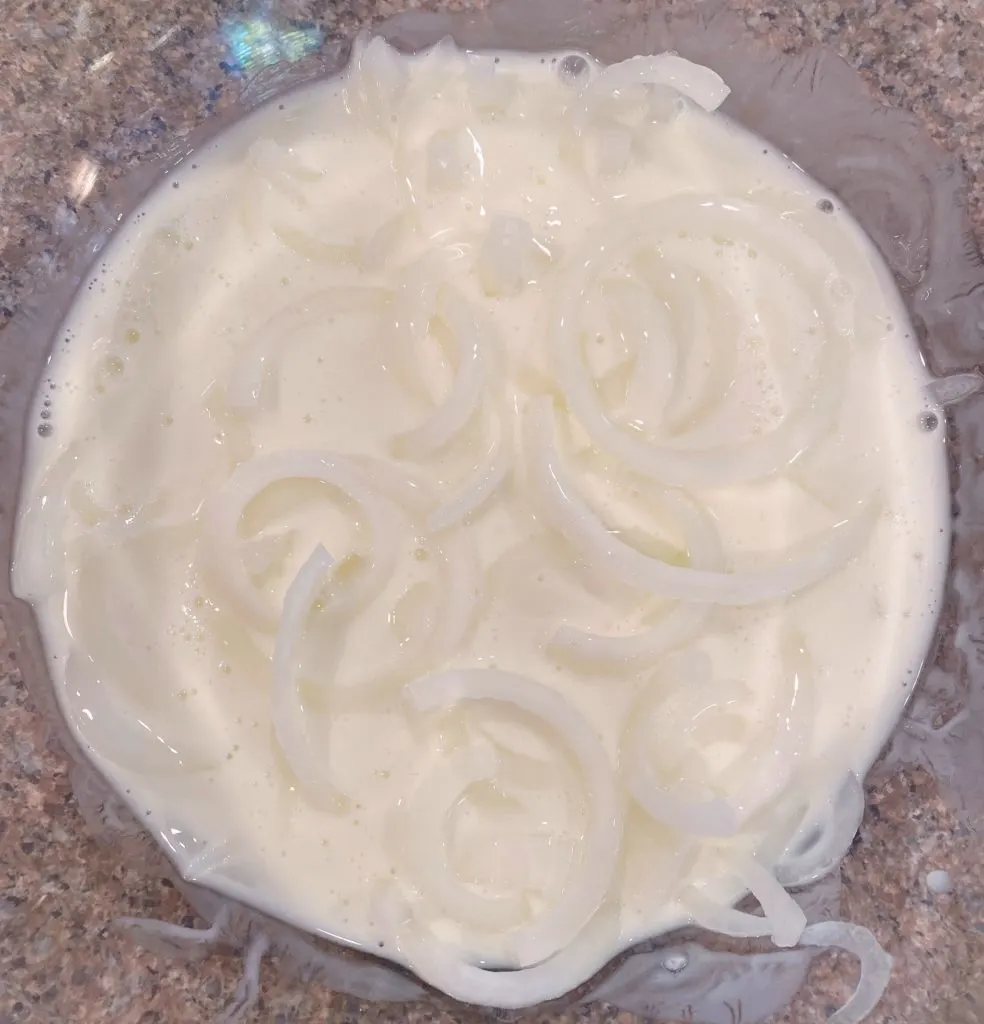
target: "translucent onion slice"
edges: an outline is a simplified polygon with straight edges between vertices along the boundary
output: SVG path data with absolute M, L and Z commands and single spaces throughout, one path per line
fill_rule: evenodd
M 482 593 L 483 576 L 473 539 L 467 531 L 458 531 L 442 537 L 436 542 L 440 556 L 444 563 L 445 581 L 445 594 L 433 632 L 427 641 L 431 665 L 444 663 L 458 651 L 472 627 Z
M 585 252 L 571 261 L 574 267 L 560 287 L 550 330 L 550 344 L 557 375 L 570 410 L 598 447 L 609 452 L 635 472 L 668 485 L 699 489 L 748 482 L 775 474 L 813 445 L 832 424 L 843 389 L 849 352 L 846 337 L 853 332 L 853 305 L 847 298 L 837 310 L 826 292 L 813 297 L 828 329 L 813 383 L 805 399 L 772 430 L 738 444 L 699 450 L 661 446 L 621 428 L 606 415 L 590 374 L 579 355 L 579 309 L 592 280 L 631 258 L 633 252 L 679 232 L 736 238 L 767 253 L 780 253 L 784 262 L 804 270 L 804 277 L 825 282 L 837 278 L 836 267 L 821 247 L 804 232 L 797 232 L 795 246 L 791 240 L 792 222 L 783 221 L 779 212 L 738 199 L 723 199 L 687 194 L 649 204 L 601 233 Z
M 401 867 L 426 901 L 435 904 L 439 911 L 456 922 L 481 929 L 500 930 L 517 925 L 528 916 L 528 905 L 523 895 L 485 896 L 458 879 L 450 865 L 445 837 L 447 821 L 455 806 L 475 783 L 492 779 L 498 770 L 498 758 L 491 743 L 484 741 L 456 750 L 443 759 L 419 782 L 394 815 L 394 843 Z
M 51 467 L 41 483 L 32 490 L 32 499 L 23 509 L 17 521 L 14 551 L 31 552 L 37 556 L 37 565 L 45 567 L 41 573 L 29 572 L 24 561 L 15 557 L 11 569 L 11 581 L 14 592 L 22 599 L 38 602 L 49 596 L 62 585 L 70 489 L 78 458 L 73 446 L 69 446 Z
M 264 380 L 269 368 L 291 338 L 318 317 L 352 314 L 382 314 L 391 296 L 384 288 L 353 286 L 324 288 L 306 297 L 288 311 L 280 311 L 269 318 L 249 340 L 236 357 L 226 388 L 229 407 L 241 414 L 251 414 L 261 409 L 264 387 Z
M 604 964 L 610 948 L 618 933 L 617 915 L 604 909 L 596 915 L 589 927 L 550 958 L 534 966 L 517 970 L 486 970 L 463 961 L 459 951 L 446 945 L 427 932 L 415 919 L 411 908 L 393 885 L 376 894 L 374 915 L 394 937 L 398 951 L 418 977 L 461 1002 L 499 1009 L 521 1009 L 561 997 L 591 978 Z
M 446 709 L 465 701 L 495 701 L 509 704 L 534 717 L 566 742 L 579 766 L 588 792 L 590 821 L 582 856 L 567 882 L 563 898 L 512 937 L 520 966 L 539 963 L 571 942 L 598 911 L 612 883 L 621 843 L 623 811 L 616 773 L 596 733 L 569 702 L 553 690 L 533 680 L 515 674 L 493 669 L 444 671 L 413 682 L 406 687 L 407 698 L 420 711 Z
M 525 419 L 523 444 L 532 491 L 549 521 L 578 551 L 580 556 L 595 570 L 611 574 L 624 583 L 658 596 L 700 603 L 744 606 L 791 596 L 823 580 L 860 551 L 880 510 L 872 503 L 852 519 L 834 525 L 826 535 L 771 568 L 730 573 L 679 567 L 650 557 L 633 548 L 604 526 L 590 509 L 563 468 L 556 448 L 553 404 L 550 398 L 542 396 L 531 399 Z
M 358 250 L 353 246 L 327 242 L 304 230 L 285 223 L 271 225 L 274 235 L 290 250 L 304 259 L 331 267 L 354 263 L 358 257 Z
M 677 320 L 681 347 L 678 370 L 679 387 L 674 388 L 664 413 L 665 426 L 673 435 L 698 419 L 723 398 L 733 379 L 737 353 L 736 346 L 719 344 L 712 335 L 708 312 L 712 299 L 700 273 L 695 269 L 672 264 L 668 258 L 653 249 L 638 254 L 635 263 L 641 276 L 655 296 L 665 304 Z
M 396 437 L 393 442 L 394 450 L 399 456 L 418 458 L 433 454 L 446 446 L 466 427 L 481 403 L 490 343 L 487 327 L 472 304 L 453 289 L 445 288 L 439 297 L 439 310 L 451 331 L 457 348 L 458 362 L 456 377 L 447 398 L 431 417 L 419 426 Z
M 783 641 L 784 669 L 787 682 L 783 691 L 777 695 L 776 729 L 764 746 L 753 753 L 747 777 L 732 801 L 743 822 L 779 796 L 788 784 L 795 770 L 797 761 L 809 747 L 812 736 L 815 702 L 813 685 L 808 656 L 799 639 L 788 635 Z
M 634 799 L 652 818 L 686 835 L 705 838 L 722 838 L 734 835 L 740 829 L 740 818 L 734 806 L 724 797 L 697 799 L 685 793 L 680 786 L 668 785 L 656 768 L 650 749 L 652 742 L 644 727 L 645 721 L 642 716 L 630 716 L 622 743 L 625 781 Z M 689 677 L 684 684 L 690 687 L 700 685 L 701 680 Z M 693 664 L 689 658 L 685 664 Z
M 758 901 L 770 925 L 773 942 L 779 947 L 790 948 L 797 944 L 806 926 L 806 916 L 802 909 L 776 879 L 774 875 L 753 858 L 745 858 L 738 867 L 738 876 Z
M 426 546 L 442 563 L 441 572 L 440 597 L 435 603 L 432 628 L 422 640 L 400 650 L 384 667 L 356 682 L 334 687 L 333 696 L 337 707 L 347 709 L 365 709 L 367 701 L 372 701 L 408 679 L 445 663 L 458 652 L 474 624 L 476 612 L 482 596 L 482 574 L 472 536 L 466 531 L 455 531 L 427 541 Z
M 491 218 L 488 230 L 479 250 L 475 270 L 479 283 L 488 296 L 516 296 L 522 291 L 531 276 L 530 264 L 534 251 L 534 235 L 532 227 L 527 220 L 513 216 L 495 215 Z
M 772 874 L 751 858 L 741 858 L 735 874 L 758 901 L 764 912 L 764 917 L 716 904 L 694 887 L 687 887 L 681 900 L 696 924 L 722 935 L 739 938 L 771 937 L 776 945 L 785 948 L 795 946 L 800 940 L 806 926 L 805 914 L 795 901 L 776 880 Z
M 222 587 L 242 612 L 259 628 L 270 630 L 276 625 L 276 614 L 269 596 L 253 585 L 241 556 L 238 528 L 247 506 L 262 492 L 276 483 L 293 479 L 317 480 L 337 489 L 358 505 L 368 522 L 372 546 L 370 566 L 348 593 L 347 604 L 362 603 L 381 590 L 391 575 L 395 565 L 400 521 L 395 507 L 365 482 L 367 475 L 354 460 L 328 452 L 291 450 L 258 457 L 240 465 L 206 503 L 200 512 L 202 528 L 199 550 L 200 562 Z
M 559 627 L 550 641 L 551 649 L 583 661 L 624 663 L 644 660 L 651 661 L 671 650 L 681 647 L 695 639 L 701 632 L 710 612 L 710 604 L 679 602 L 650 628 L 629 636 L 609 636 L 593 633 L 569 626 Z M 687 545 L 690 569 L 721 571 L 724 567 L 724 554 L 713 518 L 700 504 L 681 492 L 666 491 L 661 497 L 662 501 L 675 507 Z
M 352 66 L 345 85 L 346 106 L 360 122 L 387 139 L 391 139 L 399 132 L 398 107 L 407 87 L 408 71 L 399 54 L 380 37 L 360 34 L 353 45 Z
M 509 436 L 501 417 L 496 416 L 493 431 L 493 439 L 487 454 L 474 476 L 462 491 L 441 503 L 428 514 L 426 524 L 429 531 L 436 533 L 465 521 L 488 502 L 508 477 L 512 469 L 513 459 L 508 441 Z
M 313 602 L 321 591 L 335 564 L 334 558 L 319 544 L 306 561 L 285 593 L 280 623 L 276 635 L 272 663 L 273 670 L 272 715 L 274 734 L 286 762 L 308 796 L 330 810 L 341 811 L 347 806 L 345 798 L 331 777 L 326 737 L 313 737 L 295 680 L 295 653 L 300 645 Z
M 827 804 L 818 823 L 809 812 L 775 867 L 776 878 L 786 887 L 798 887 L 812 884 L 835 871 L 849 851 L 864 815 L 865 801 L 863 784 L 855 772 L 849 772 L 844 784 Z
M 619 417 L 638 428 L 651 433 L 659 428 L 669 407 L 676 379 L 678 357 L 665 305 L 659 303 L 648 289 L 631 280 L 617 279 L 607 283 L 604 289 L 605 298 L 611 301 L 615 326 L 634 355 L 633 368 Z
M 811 924 L 804 931 L 800 940 L 801 945 L 841 949 L 854 955 L 860 960 L 861 974 L 856 991 L 844 1006 L 829 1018 L 829 1024 L 860 1024 L 874 1009 L 884 993 L 891 976 L 893 960 L 869 930 L 859 925 L 836 921 Z
M 724 80 L 711 69 L 691 62 L 675 54 L 662 53 L 650 56 L 639 55 L 605 67 L 587 83 L 583 95 L 588 102 L 600 94 L 610 95 L 640 84 L 666 86 L 687 97 L 708 112 L 716 111 L 731 92 Z

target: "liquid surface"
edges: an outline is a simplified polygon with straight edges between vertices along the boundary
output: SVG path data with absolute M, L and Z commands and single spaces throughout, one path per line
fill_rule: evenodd
M 854 222 L 802 172 L 715 113 L 720 82 L 684 62 L 600 68 L 575 55 L 468 57 L 446 48 L 409 60 L 373 42 L 343 78 L 306 88 L 260 110 L 187 163 L 120 233 L 70 317 L 38 396 L 15 554 L 14 590 L 36 606 L 60 703 L 81 739 L 187 875 L 312 930 L 398 958 L 461 998 L 509 1004 L 452 964 L 554 965 L 559 992 L 580 982 L 623 945 L 691 919 L 708 926 L 764 873 L 790 865 L 797 831 L 829 816 L 852 773 L 862 778 L 907 700 L 934 624 L 948 541 L 942 430 L 927 429 L 926 375 L 894 286 Z

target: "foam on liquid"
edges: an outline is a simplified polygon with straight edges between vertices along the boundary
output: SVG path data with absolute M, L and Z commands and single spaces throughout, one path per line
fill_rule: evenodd
M 558 57 L 503 54 L 478 63 L 450 50 L 419 59 L 388 57 L 368 80 L 365 70 L 305 88 L 259 110 L 181 167 L 120 232 L 71 314 L 37 397 L 38 436 L 29 447 L 14 571 L 15 590 L 35 603 L 61 705 L 103 768 L 188 874 L 319 933 L 390 954 L 392 942 L 371 909 L 378 882 L 403 879 L 391 812 L 479 732 L 543 769 L 539 788 L 520 778 L 470 788 L 446 825 L 450 868 L 485 893 L 527 892 L 531 914 L 554 901 L 582 845 L 586 806 L 555 741 L 500 707 L 471 708 L 422 725 L 400 703 L 400 677 L 370 710 L 333 704 L 332 686 L 355 686 L 381 668 L 499 667 L 529 676 L 561 692 L 596 730 L 615 764 L 624 723 L 656 665 L 602 672 L 558 659 L 545 644 L 560 623 L 628 635 L 655 606 L 622 586 L 577 575 L 578 553 L 544 537 L 518 462 L 510 481 L 465 527 L 481 565 L 482 602 L 467 642 L 444 663 L 413 666 L 400 652 L 427 631 L 442 584 L 439 565 L 416 524 L 401 537 L 397 568 L 383 595 L 341 632 L 308 628 L 301 691 L 350 808 L 339 816 L 300 791 L 271 729 L 271 632 L 251 624 L 202 568 L 200 508 L 242 460 L 290 449 L 319 449 L 392 461 L 392 438 L 418 425 L 444 397 L 457 371 L 447 325 L 435 320 L 414 352 L 395 344 L 409 307 L 396 300 L 450 282 L 489 319 L 499 353 L 493 383 L 508 422 L 553 375 L 545 341 L 559 274 L 614 217 L 678 192 L 750 199 L 804 227 L 835 260 L 840 278 L 801 284 L 842 290 L 855 304 L 855 331 L 836 429 L 777 478 L 693 492 L 716 519 L 732 569 L 758 567 L 776 551 L 823 532 L 877 493 L 882 508 L 864 552 L 829 579 L 791 600 L 747 608 L 719 608 L 695 645 L 713 664 L 712 705 L 726 690 L 753 722 L 768 722 L 784 671 L 783 640 L 793 628 L 811 659 L 816 708 L 800 762 L 814 767 L 796 782 L 803 804 L 835 791 L 849 769 L 863 775 L 899 716 L 931 637 L 945 564 L 948 497 L 941 432 L 923 430 L 925 372 L 895 288 L 856 225 L 793 165 L 723 118 L 691 107 L 661 123 L 622 118 L 577 140 L 567 108 L 576 87 L 558 71 Z M 715 348 L 684 356 L 681 386 L 694 387 L 731 351 L 737 353 L 719 396 L 695 417 L 689 445 L 727 444 L 773 427 L 802 394 L 826 339 L 796 299 L 795 281 L 741 239 L 676 235 L 649 268 L 697 267 L 702 309 L 689 309 L 670 280 L 668 319 L 682 338 L 700 314 Z M 621 917 L 618 938 L 596 952 L 599 966 L 616 947 L 686 920 L 685 885 L 732 900 L 740 888 L 726 871 L 728 850 L 754 841 L 739 835 L 716 861 L 630 806 L 613 896 Z M 367 542 L 366 531 L 330 487 L 297 481 L 271 487 L 248 507 L 240 534 L 272 538 L 250 548 L 255 585 L 273 609 L 317 542 L 339 559 Z M 577 477 L 606 522 L 679 556 L 680 528 L 650 498 L 658 489 L 591 463 Z M 478 419 L 445 455 L 406 464 L 444 495 L 460 487 L 489 445 Z M 587 304 L 582 347 L 597 377 L 618 369 L 621 343 L 598 293 Z M 264 353 L 264 408 L 250 417 L 230 410 L 226 382 L 249 351 Z M 483 274 L 475 269 L 491 227 L 529 224 L 537 244 Z M 499 941 L 439 919 L 433 931 L 488 962 L 502 955 Z M 359 284 L 391 290 L 404 283 L 391 306 L 351 310 L 342 296 Z M 587 440 L 576 424 L 562 443 L 568 465 Z M 787 838 L 774 821 L 759 840 L 777 855 Z M 407 74 L 398 123 L 388 121 L 389 97 Z M 418 282 L 401 270 L 433 253 Z M 126 522 L 163 524 L 127 539 Z

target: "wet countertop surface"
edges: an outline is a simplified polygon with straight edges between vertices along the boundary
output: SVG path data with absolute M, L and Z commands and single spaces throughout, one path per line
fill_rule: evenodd
M 8 0 L 0 45 L 0 333 L 46 274 L 61 221 L 73 215 L 80 190 L 135 165 L 233 100 L 242 85 L 243 34 L 273 23 L 288 27 L 310 48 L 350 36 L 363 24 L 417 4 L 412 0 L 300 0 L 252 8 L 225 0 Z M 151 848 L 122 865 L 119 851 L 91 838 L 73 795 L 66 762 L 47 742 L 0 621 L 0 1024 L 166 1024 L 213 1020 L 229 1002 L 242 971 L 241 958 L 219 952 L 192 963 L 173 962 L 135 948 L 114 926 L 115 918 L 138 914 L 194 926 L 195 917 L 167 877 L 162 858 Z M 895 774 L 869 791 L 869 811 L 844 876 L 844 916 L 867 924 L 896 959 L 893 981 L 871 1024 L 977 1024 L 984 1019 L 984 990 L 977 967 L 984 957 L 984 861 L 977 841 L 951 817 L 928 775 Z M 973 218 L 980 239 L 984 223 L 984 28 L 980 0 L 824 0 L 779 4 L 734 0 L 733 6 L 754 30 L 788 51 L 823 42 L 844 56 L 887 101 L 917 112 L 937 141 L 963 154 L 970 182 Z M 283 980 L 273 959 L 262 968 L 262 997 L 247 1019 L 278 1024 L 314 1021 L 467 1021 L 476 1016 L 450 1006 L 374 1007 L 324 989 Z M 816 962 L 806 991 L 777 1022 L 819 1024 L 847 997 L 856 977 L 850 961 L 827 957 Z M 527 1017 L 523 1020 L 637 1023 L 637 1017 L 600 1006 Z M 934 868 L 949 871 L 953 891 L 934 895 L 925 879 Z M 890 869 L 873 851 L 893 849 Z

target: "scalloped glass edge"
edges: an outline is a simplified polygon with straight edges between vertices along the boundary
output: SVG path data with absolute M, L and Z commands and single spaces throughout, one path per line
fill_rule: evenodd
M 715 0 L 683 13 L 671 9 L 642 12 L 619 0 L 501 0 L 479 14 L 410 12 L 386 20 L 375 30 L 406 51 L 426 48 L 447 36 L 468 49 L 579 50 L 609 62 L 669 49 L 717 71 L 733 89 L 723 111 L 779 148 L 842 200 L 867 231 L 896 275 L 931 371 L 942 378 L 938 397 L 948 404 L 947 429 L 955 517 L 949 579 L 936 642 L 907 711 L 868 780 L 907 766 L 929 770 L 964 824 L 974 828 L 984 812 L 984 685 L 973 672 L 984 651 L 984 543 L 973 535 L 984 509 L 984 479 L 976 455 L 984 450 L 984 411 L 974 396 L 984 383 L 976 365 L 984 323 L 984 266 L 970 227 L 961 160 L 934 145 L 916 116 L 879 104 L 850 65 L 823 48 L 786 56 L 757 41 L 734 14 Z M 179 163 L 248 110 L 303 82 L 337 72 L 348 57 L 347 44 L 329 43 L 319 55 L 265 69 L 246 83 L 237 103 L 113 186 L 106 196 L 61 218 L 60 243 L 31 269 L 40 285 L 3 335 L 0 351 L 0 513 L 9 523 L 16 505 L 28 412 L 47 357 L 72 298 L 117 224 Z M 602 1001 L 656 1020 L 686 1019 L 704 1024 L 754 1024 L 783 1009 L 799 990 L 817 949 L 777 950 L 762 942 L 736 942 L 688 928 L 632 948 L 563 1000 L 564 1005 Z M 179 876 L 174 848 L 154 836 L 170 863 L 176 885 L 210 927 L 200 930 L 132 918 L 117 922 L 139 942 L 167 955 L 195 955 L 218 944 L 244 950 L 244 976 L 225 1020 L 240 1017 L 257 997 L 259 962 L 269 952 L 277 952 L 284 966 L 341 992 L 369 1000 L 443 1000 L 394 964 L 326 943 Z M 11 597 L 6 572 L 0 582 L 0 609 L 22 674 L 54 742 L 71 759 L 73 790 L 89 827 L 134 862 L 145 854 L 148 837 L 119 794 L 95 769 L 58 712 L 32 611 Z M 841 882 L 836 873 L 795 894 L 812 924 L 837 914 Z M 10 565 L 10 530 L 0 538 L 0 559 Z

